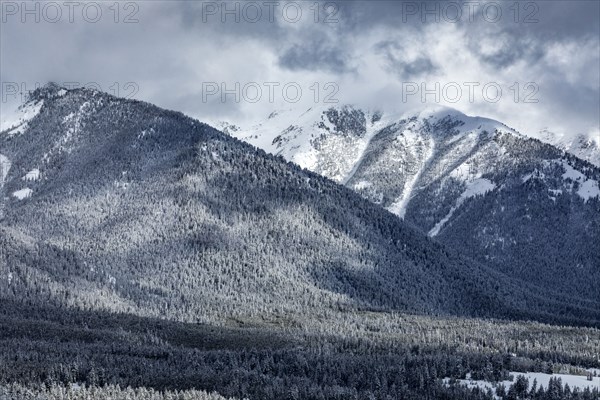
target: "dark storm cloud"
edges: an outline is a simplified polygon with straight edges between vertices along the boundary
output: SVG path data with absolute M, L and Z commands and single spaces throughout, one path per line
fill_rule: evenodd
M 495 48 L 491 51 L 485 51 L 482 47 L 480 38 L 471 37 L 468 41 L 468 47 L 472 53 L 476 56 L 483 62 L 494 68 L 500 69 L 509 67 L 518 62 L 524 61 L 530 64 L 534 64 L 544 57 L 546 53 L 543 42 L 534 39 L 526 36 L 519 36 L 513 35 L 509 32 L 496 32 L 494 36 L 494 44 Z
M 417 1 L 395 0 L 380 0 L 368 1 L 351 0 L 336 2 L 339 7 L 339 14 L 344 23 L 345 30 L 349 32 L 354 32 L 359 34 L 373 27 L 380 26 L 397 29 L 408 28 L 418 28 L 434 21 L 430 18 L 423 23 L 421 17 L 420 10 L 433 7 L 437 4 L 443 4 L 444 2 L 429 0 Z
M 433 25 L 455 25 L 464 31 L 469 43 L 469 48 L 475 56 L 491 66 L 499 68 L 505 68 L 522 61 L 535 63 L 544 56 L 546 44 L 561 40 L 578 40 L 593 35 L 600 36 L 600 1 L 525 1 L 517 3 L 511 0 L 490 2 L 494 7 L 485 8 L 486 1 L 470 2 L 479 5 L 471 9 L 464 1 L 451 2 L 445 1 L 403 1 L 348 1 L 340 4 L 340 14 L 345 20 L 345 34 L 363 34 L 366 29 L 384 26 L 393 31 L 422 30 Z M 503 44 L 492 53 L 484 52 L 479 45 L 480 41 L 486 39 L 499 41 Z M 455 19 L 454 9 L 449 4 L 459 5 L 463 16 Z M 495 21 L 494 11 L 500 9 L 501 16 Z M 427 60 L 422 60 L 418 65 L 428 67 Z
M 298 44 L 294 44 L 286 50 L 279 58 L 279 65 L 292 71 L 303 70 L 323 70 L 341 74 L 354 70 L 350 64 L 350 58 L 346 51 L 334 46 L 325 39 L 321 38 L 308 43 Z
M 519 31 L 536 37 L 541 40 L 555 40 L 565 38 L 571 38 L 575 39 L 587 36 L 591 34 L 598 34 L 600 29 L 600 2 L 593 0 L 575 0 L 571 1 L 539 1 L 531 2 L 536 4 L 539 9 L 535 14 L 535 18 L 538 22 L 531 24 L 510 24 L 514 30 L 514 34 L 518 35 Z M 526 10 L 523 8 L 519 19 L 524 19 L 525 15 L 534 11 L 533 7 Z M 510 11 L 510 5 L 506 7 Z M 512 2 L 508 1 L 505 3 L 510 4 Z
M 388 40 L 379 42 L 375 46 L 375 52 L 382 55 L 387 62 L 389 69 L 401 79 L 411 79 L 426 76 L 438 69 L 427 56 L 422 54 L 412 58 L 408 56 L 405 48 L 398 41 Z
M 597 33 L 600 28 L 600 2 L 593 0 L 569 0 L 519 1 L 518 11 L 514 0 L 486 0 L 464 1 L 426 0 L 413 1 L 407 0 L 374 0 L 370 1 L 346 0 L 338 3 L 340 18 L 344 18 L 346 30 L 361 32 L 374 26 L 384 26 L 400 29 L 407 27 L 416 28 L 436 24 L 456 24 L 467 30 L 472 31 L 474 37 L 481 35 L 482 26 L 502 31 L 510 28 L 513 35 L 530 35 L 542 40 L 550 40 L 560 38 L 575 38 Z M 494 17 L 495 11 L 499 7 L 501 15 L 496 22 Z M 461 11 L 461 18 L 455 18 L 457 6 Z M 486 8 L 486 3 L 494 6 Z
M 538 1 L 517 3 L 510 1 L 499 2 L 502 16 L 498 22 L 492 22 L 480 17 L 471 22 L 461 21 L 460 25 L 467 35 L 468 39 L 468 47 L 476 57 L 493 68 L 507 68 L 519 62 L 536 63 L 546 54 L 548 46 L 558 41 L 565 41 L 569 40 L 578 41 L 593 36 L 599 37 L 600 33 L 600 2 L 592 1 Z M 483 51 L 481 44 L 484 40 L 495 41 L 496 48 L 492 51 Z

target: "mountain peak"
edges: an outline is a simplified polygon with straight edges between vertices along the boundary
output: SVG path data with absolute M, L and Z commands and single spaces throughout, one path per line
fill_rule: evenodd
M 34 90 L 28 93 L 26 103 L 35 102 L 41 101 L 64 96 L 70 90 L 54 82 L 50 82 L 45 85 Z
M 28 122 L 38 115 L 45 102 L 65 96 L 70 90 L 54 82 L 50 82 L 45 85 L 27 93 L 23 103 L 12 109 L 3 108 L 0 123 L 0 132 L 6 132 L 11 136 L 24 132 L 28 126 Z

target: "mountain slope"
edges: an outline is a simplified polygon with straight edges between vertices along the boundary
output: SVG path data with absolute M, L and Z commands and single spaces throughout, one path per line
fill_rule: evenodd
M 333 182 L 257 150 L 192 119 L 141 102 L 118 99 L 103 93 L 81 89 L 66 92 L 52 85 L 34 92 L 30 101 L 44 104 L 21 133 L 0 133 L 0 152 L 11 164 L 3 186 L 4 212 L 0 225 L 0 297 L 92 309 L 103 309 L 192 321 L 216 320 L 236 316 L 257 318 L 321 314 L 345 308 L 376 308 L 433 313 L 535 318 L 596 324 L 600 317 L 596 304 L 550 293 L 521 283 L 463 258 L 412 229 L 381 208 Z M 27 196 L 16 195 L 27 188 Z
M 272 114 L 271 118 L 249 129 L 225 126 L 228 133 L 346 185 L 374 203 L 381 205 L 429 235 L 475 259 L 512 276 L 553 290 L 600 301 L 600 294 L 595 283 L 600 279 L 600 169 L 552 146 L 527 138 L 503 124 L 486 118 L 470 117 L 451 109 L 440 108 L 404 113 L 373 112 L 350 106 L 303 111 L 293 110 Z
M 595 165 L 596 167 L 600 167 L 600 133 L 579 134 L 574 137 L 558 134 L 545 129 L 537 133 L 537 138 L 544 142 L 552 145 L 568 152 Z

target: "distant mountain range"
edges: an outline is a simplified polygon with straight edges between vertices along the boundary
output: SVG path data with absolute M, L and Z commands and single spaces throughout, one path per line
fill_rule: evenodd
M 595 165 L 595 166 L 600 167 L 600 133 L 580 134 L 573 136 L 569 136 L 552 132 L 546 129 L 545 129 L 537 133 L 536 137 L 542 141 L 553 145 Z
M 385 112 L 347 106 L 275 111 L 260 124 L 246 128 L 221 122 L 218 127 L 231 135 L 347 186 L 374 203 L 384 207 L 428 235 L 472 258 L 510 276 L 570 295 L 600 301 L 600 291 L 597 284 L 600 280 L 600 168 L 561 149 L 527 137 L 499 122 L 485 118 L 467 116 L 455 110 L 441 107 L 413 112 Z M 594 160 L 599 154 L 591 141 L 588 148 L 587 159 Z

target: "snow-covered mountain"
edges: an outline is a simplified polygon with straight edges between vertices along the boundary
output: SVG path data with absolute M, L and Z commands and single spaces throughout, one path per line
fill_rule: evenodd
M 2 112 L 0 116 L 0 132 L 5 132 L 6 135 L 11 136 L 22 133 L 28 128 L 28 122 L 38 115 L 44 103 L 43 98 L 38 100 L 31 100 L 13 109 L 7 106 L 2 107 Z M 56 96 L 62 96 L 66 94 L 66 90 L 60 89 L 53 94 Z
M 458 248 L 473 257 L 509 273 L 563 290 L 600 295 L 588 276 L 600 277 L 600 169 L 558 148 L 524 136 L 500 122 L 485 118 L 467 116 L 455 110 L 441 107 L 405 112 L 382 112 L 349 106 L 275 112 L 259 124 L 247 128 L 224 124 L 219 127 L 229 134 L 343 184 L 416 226 L 429 235 Z M 582 279 L 557 281 L 552 274 L 566 274 L 574 271 L 581 275 Z
M 600 307 L 590 308 L 587 301 L 566 294 L 552 304 L 543 300 L 555 291 L 531 286 L 448 249 L 347 188 L 230 137 L 194 119 L 138 101 L 120 99 L 101 92 L 83 89 L 65 91 L 53 85 L 35 91 L 18 113 L 17 123 L 0 132 L 3 213 L 0 217 L 0 298 L 37 304 L 79 307 L 88 310 L 110 310 L 146 316 L 163 316 L 167 311 L 172 319 L 213 321 L 234 316 L 248 318 L 269 315 L 315 315 L 350 307 L 518 318 L 525 316 L 554 321 L 600 321 Z M 577 309 L 565 319 L 553 311 L 563 300 Z M 353 130 L 343 113 L 338 121 L 340 129 Z M 21 111 L 42 104 L 33 117 Z
M 537 133 L 536 137 L 542 141 L 551 144 L 595 165 L 595 166 L 600 167 L 600 132 L 594 132 L 586 134 L 579 134 L 574 136 L 570 135 L 560 134 L 545 129 Z
M 390 209 L 406 197 L 404 221 L 343 186 L 255 148 L 180 113 L 86 89 L 65 91 L 50 85 L 34 92 L 25 107 L 42 104 L 35 117 L 19 119 L 22 131 L 13 125 L 0 133 L 3 184 L 0 188 L 3 210 L 0 220 L 0 298 L 158 316 L 168 310 L 175 318 L 192 321 L 276 313 L 309 315 L 346 307 L 518 318 L 538 318 L 548 321 L 598 323 L 598 225 L 598 199 L 590 195 L 584 202 L 581 190 L 594 190 L 599 170 L 538 141 L 530 143 L 513 134 L 486 133 L 477 124 L 460 133 L 460 114 L 396 118 L 345 107 L 324 111 L 308 147 L 300 138 L 305 131 L 292 128 L 268 141 L 299 155 L 298 146 L 315 149 L 313 165 L 335 174 L 353 189 L 359 182 L 362 194 Z M 501 159 L 512 167 L 498 174 L 479 158 L 497 148 L 512 156 Z M 566 273 L 565 257 L 576 263 L 568 279 L 553 280 L 553 272 Z M 440 159 L 455 159 L 447 172 L 434 170 Z M 560 194 L 545 187 L 566 181 L 571 185 Z M 492 269 L 484 256 L 474 261 L 476 251 L 494 260 L 501 271 Z M 426 236 L 438 224 L 436 239 L 449 243 L 448 247 Z M 469 160 L 443 156 L 454 149 Z M 337 163 L 347 153 L 356 162 Z M 535 279 L 528 279 L 520 270 L 535 273 Z M 507 254 L 497 250 L 500 237 Z M 474 165 L 461 176 L 462 165 Z M 515 171 L 516 160 L 527 166 Z M 563 213 L 545 212 L 559 206 Z M 480 251 L 488 240 L 491 250 Z M 524 266 L 523 253 L 531 260 Z M 383 168 L 388 157 L 392 167 Z M 228 125 L 229 133 L 240 130 Z
M 481 176 L 491 173 L 515 157 L 501 138 L 524 143 L 533 143 L 524 136 L 500 122 L 485 118 L 467 116 L 453 109 L 440 107 L 416 112 L 385 114 L 379 111 L 362 110 L 351 106 L 337 108 L 277 111 L 271 114 L 265 121 L 246 129 L 227 123 L 217 123 L 216 127 L 231 135 L 265 150 L 350 187 L 403 218 L 411 199 L 428 186 L 450 178 L 465 185 L 465 189 L 461 195 L 462 200 L 492 190 L 497 185 Z M 600 195 L 597 180 L 585 180 L 577 192 L 583 200 Z M 565 166 L 565 174 L 572 168 L 566 159 L 553 162 Z M 590 149 L 595 149 L 595 142 L 582 138 L 581 145 L 587 144 Z M 562 150 L 573 148 L 573 144 Z

